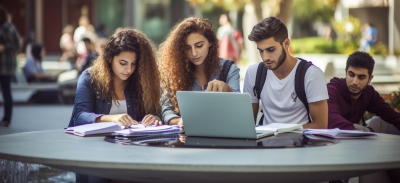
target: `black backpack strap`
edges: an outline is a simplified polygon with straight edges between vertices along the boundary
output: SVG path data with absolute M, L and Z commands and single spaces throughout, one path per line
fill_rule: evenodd
M 222 68 L 220 72 L 219 80 L 224 82 L 226 83 L 228 75 L 230 68 L 234 62 L 230 60 L 225 60 L 225 61 Z
M 256 97 L 260 100 L 261 94 L 261 92 L 265 83 L 266 78 L 268 69 L 267 68 L 263 62 L 260 62 L 257 69 L 256 79 L 255 84 L 253 88 L 253 92 Z M 263 123 L 264 114 L 262 114 L 262 115 L 259 121 L 258 120 L 258 125 L 262 125 Z M 261 113 L 263 113 L 262 109 L 261 108 Z
M 267 73 L 267 68 L 263 62 L 260 62 L 257 69 L 256 79 L 255 84 L 253 88 L 253 92 L 255 96 L 259 99 L 260 99 L 261 92 L 263 88 L 266 79 Z
M 308 69 L 311 65 L 313 65 L 312 63 L 305 60 L 301 58 L 299 58 L 300 60 L 300 62 L 297 68 L 295 78 L 295 91 L 297 96 L 301 101 L 304 105 L 307 111 L 307 115 L 310 123 L 311 121 L 309 114 L 309 109 L 307 97 L 305 91 L 305 82 L 304 84 L 305 75 Z

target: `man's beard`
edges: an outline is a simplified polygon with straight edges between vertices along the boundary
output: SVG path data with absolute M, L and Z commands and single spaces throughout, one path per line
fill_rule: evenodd
M 350 94 L 350 95 L 355 96 L 359 96 L 362 92 L 364 90 L 362 90 L 359 92 L 355 93 L 349 90 Z
M 274 68 L 269 69 L 271 70 L 275 70 L 279 68 L 284 62 L 286 58 L 286 51 L 283 49 L 282 48 L 282 52 L 279 58 L 278 57 L 277 66 Z
M 363 92 L 366 87 L 365 85 L 363 88 L 360 88 L 360 91 L 356 93 L 351 91 L 349 87 L 351 86 L 348 86 L 348 90 L 350 93 L 350 95 L 358 97 L 356 96 L 358 96 Z

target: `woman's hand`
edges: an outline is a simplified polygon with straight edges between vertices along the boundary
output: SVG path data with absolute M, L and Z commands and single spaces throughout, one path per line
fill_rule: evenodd
M 114 118 L 114 120 L 111 120 L 123 126 L 130 126 L 138 124 L 138 122 L 132 118 L 132 117 L 125 113 L 125 114 L 112 115 Z
M 219 80 L 213 79 L 215 80 L 211 81 L 208 83 L 206 91 L 223 92 L 232 92 L 232 88 L 224 82 Z
M 126 113 L 124 114 L 106 115 L 102 116 L 98 118 L 97 122 L 109 122 L 111 121 L 119 124 L 123 126 L 130 126 L 138 124 L 139 123 Z
M 169 125 L 177 125 L 181 128 L 183 129 L 184 125 L 183 127 L 183 122 L 181 117 L 177 118 L 172 118 L 174 119 L 170 120 Z
M 183 121 L 181 117 L 177 124 L 179 128 L 180 127 L 182 130 L 184 128 Z
M 4 52 L 5 48 L 4 44 L 0 44 L 0 53 Z
M 152 125 L 157 126 L 162 125 L 162 123 L 161 119 L 157 116 L 150 114 L 147 115 L 143 118 L 142 123 L 145 127 L 148 126 Z

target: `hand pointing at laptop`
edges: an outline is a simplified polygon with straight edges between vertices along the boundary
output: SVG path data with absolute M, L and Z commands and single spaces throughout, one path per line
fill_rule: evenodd
M 222 92 L 232 92 L 232 88 L 224 82 L 219 80 L 215 80 L 217 79 L 214 80 L 209 82 L 207 86 L 207 89 L 205 91 Z

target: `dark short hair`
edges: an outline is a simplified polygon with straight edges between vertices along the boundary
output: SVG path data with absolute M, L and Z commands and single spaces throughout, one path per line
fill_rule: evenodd
M 370 76 L 371 76 L 373 72 L 375 62 L 372 56 L 369 54 L 365 52 L 360 51 L 356 51 L 350 55 L 349 56 L 347 60 L 346 67 L 346 73 L 350 66 L 358 68 L 364 68 L 368 70 L 369 77 Z
M 4 6 L 0 5 L 0 26 L 1 26 L 7 21 L 7 17 L 8 11 Z
M 34 44 L 33 46 L 32 44 L 31 52 L 33 57 L 38 60 L 42 60 L 41 52 L 43 48 L 43 46 L 39 44 Z
M 251 32 L 248 36 L 248 39 L 251 41 L 258 42 L 273 37 L 275 41 L 279 42 L 281 45 L 288 37 L 288 31 L 286 26 L 279 18 L 273 17 L 269 17 L 264 19 L 260 22 L 254 26 Z
M 90 44 L 91 42 L 91 40 L 89 38 L 85 37 L 81 39 L 83 40 L 82 41 L 85 43 L 86 43 Z

